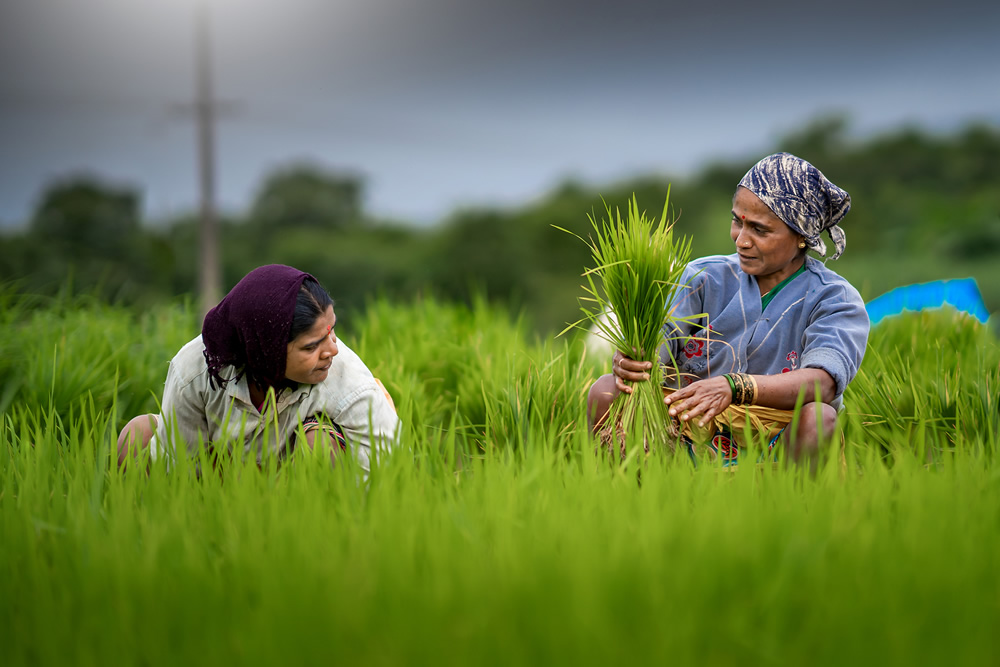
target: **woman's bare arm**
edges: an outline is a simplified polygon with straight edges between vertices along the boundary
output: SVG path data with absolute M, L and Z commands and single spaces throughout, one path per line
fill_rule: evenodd
M 801 393 L 803 404 L 815 401 L 818 388 L 820 403 L 831 403 L 835 397 L 836 387 L 834 380 L 824 369 L 807 368 L 774 375 L 753 375 L 758 387 L 755 405 L 778 409 L 793 410 Z M 665 397 L 665 402 L 670 408 L 670 414 L 686 421 L 700 416 L 698 423 L 702 426 L 729 406 L 732 400 L 732 391 L 726 378 L 718 376 L 695 382 Z

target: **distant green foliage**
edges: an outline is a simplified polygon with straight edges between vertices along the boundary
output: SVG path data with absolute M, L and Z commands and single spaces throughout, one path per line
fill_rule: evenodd
M 642 175 L 615 183 L 589 184 L 567 181 L 542 198 L 517 207 L 469 207 L 456 210 L 435 225 L 423 228 L 400 221 L 376 220 L 364 210 L 364 179 L 358 174 L 306 164 L 285 165 L 265 177 L 248 212 L 219 220 L 224 290 L 228 290 L 249 270 L 265 263 L 288 263 L 313 273 L 329 288 L 345 312 L 360 313 L 377 295 L 403 301 L 425 294 L 468 303 L 478 294 L 514 313 L 525 312 L 532 330 L 553 333 L 575 319 L 581 275 L 589 258 L 585 247 L 571 242 L 552 226 L 587 235 L 587 215 L 608 205 L 624 208 L 634 193 L 640 210 L 659 212 L 669 182 L 678 215 L 677 233 L 693 237 L 693 256 L 733 251 L 727 228 L 732 197 L 739 178 L 762 154 L 707 165 L 692 176 Z M 870 298 L 904 283 L 970 276 L 977 278 L 991 312 L 1000 308 L 1000 128 L 975 123 L 944 135 L 906 128 L 859 140 L 850 136 L 845 117 L 824 117 L 775 142 L 771 150 L 787 150 L 811 161 L 852 195 L 852 209 L 844 224 L 849 245 L 843 258 L 832 265 Z M 193 292 L 197 284 L 198 221 L 193 215 L 144 226 L 138 225 L 139 195 L 136 189 L 89 179 L 55 183 L 42 193 L 31 224 L 24 233 L 0 237 L 0 282 L 13 282 L 20 291 L 55 295 L 70 281 L 73 291 L 143 308 Z
M 356 225 L 361 221 L 363 180 L 359 175 L 335 172 L 313 165 L 293 165 L 276 170 L 270 175 L 256 194 L 250 211 L 248 224 L 251 233 L 267 238 L 283 227 L 300 227 L 331 231 Z

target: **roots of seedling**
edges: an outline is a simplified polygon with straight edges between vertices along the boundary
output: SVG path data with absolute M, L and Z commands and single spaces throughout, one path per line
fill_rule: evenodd
M 658 383 L 647 382 L 637 386 L 631 394 L 620 394 L 612 404 L 604 423 L 598 432 L 598 452 L 603 450 L 613 461 L 616 454 L 619 461 L 623 461 L 627 458 L 630 448 L 642 447 L 642 453 L 646 455 L 656 451 L 668 451 L 680 437 L 680 431 L 674 420 L 670 418 L 664 405 Z
M 603 451 L 610 457 L 614 457 L 616 450 L 620 461 L 624 461 L 627 457 L 629 450 L 629 442 L 628 433 L 619 419 L 612 423 L 610 418 L 598 432 L 599 442 L 596 453 Z M 669 421 L 661 434 L 652 437 L 648 435 L 642 439 L 643 454 L 649 455 L 651 451 L 666 450 L 671 450 L 679 438 L 680 432 L 675 423 Z M 639 446 L 636 441 L 635 446 Z

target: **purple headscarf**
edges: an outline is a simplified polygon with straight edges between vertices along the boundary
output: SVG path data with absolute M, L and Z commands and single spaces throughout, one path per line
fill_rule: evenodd
M 212 385 L 222 389 L 229 380 L 237 380 L 245 373 L 249 381 L 261 387 L 279 386 L 284 377 L 288 339 L 298 293 L 304 280 L 313 276 L 288 266 L 275 264 L 262 266 L 248 273 L 205 317 L 202 332 L 205 349 L 204 353 Z M 226 365 L 237 368 L 237 374 L 230 378 L 223 378 L 220 373 Z
M 822 256 L 826 256 L 826 244 L 819 235 L 827 229 L 836 249 L 830 260 L 840 258 L 846 245 L 846 234 L 837 224 L 847 215 L 851 205 L 850 195 L 827 179 L 818 169 L 808 162 L 786 152 L 781 152 L 765 157 L 752 167 L 739 183 L 757 196 L 786 224 L 804 237 L 808 247 Z

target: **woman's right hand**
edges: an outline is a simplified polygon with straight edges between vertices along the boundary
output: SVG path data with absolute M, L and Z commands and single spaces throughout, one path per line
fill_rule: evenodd
M 652 368 L 652 362 L 646 361 L 638 361 L 626 356 L 620 352 L 616 351 L 613 357 L 612 370 L 615 377 L 615 384 L 617 389 L 621 392 L 628 393 L 632 393 L 633 389 L 630 383 L 637 382 L 648 381 L 650 377 L 649 372 Z

